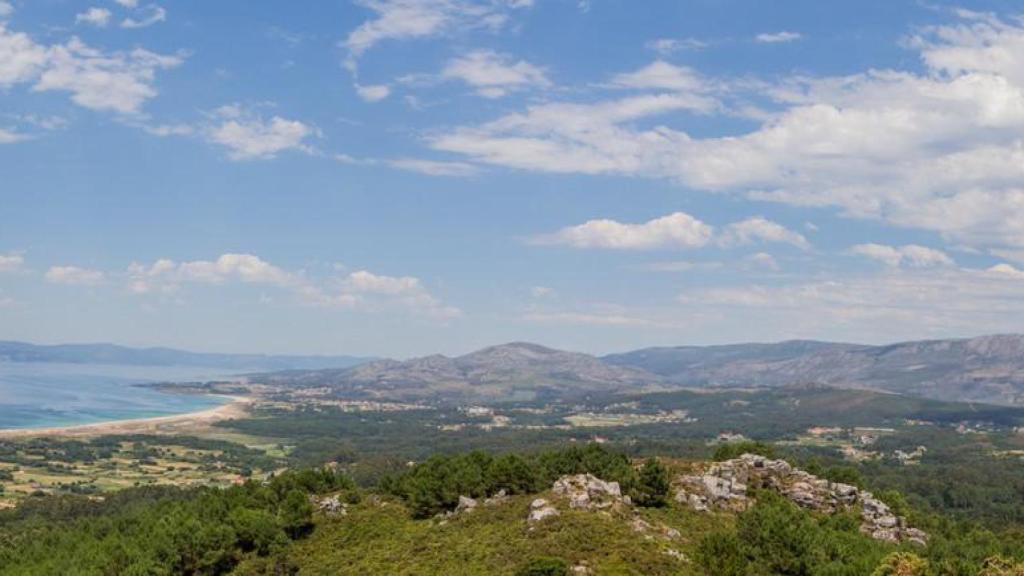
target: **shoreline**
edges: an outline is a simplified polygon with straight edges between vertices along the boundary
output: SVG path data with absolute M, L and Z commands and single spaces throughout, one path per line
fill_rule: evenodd
M 124 434 L 161 434 L 185 432 L 208 426 L 214 422 L 246 416 L 254 398 L 246 396 L 222 395 L 214 395 L 229 398 L 228 402 L 215 407 L 186 413 L 150 417 L 115 420 L 65 426 L 7 429 L 0 429 L 0 440 L 51 436 L 56 437 L 81 437 Z

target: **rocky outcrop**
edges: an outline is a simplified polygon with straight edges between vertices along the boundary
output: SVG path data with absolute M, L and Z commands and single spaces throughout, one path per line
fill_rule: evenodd
M 330 517 L 347 515 L 347 504 L 341 501 L 337 495 L 326 497 L 319 497 L 312 494 L 309 498 L 311 503 L 317 510 L 325 515 Z
M 923 545 L 927 542 L 927 534 L 920 530 L 907 526 L 904 518 L 896 516 L 887 505 L 868 492 L 847 484 L 834 483 L 793 467 L 783 460 L 774 460 L 752 454 L 745 454 L 738 458 L 714 464 L 701 474 L 680 476 L 677 480 L 676 500 L 700 511 L 708 511 L 714 508 L 741 511 L 752 504 L 750 492 L 757 489 L 766 489 L 775 491 L 802 507 L 825 513 L 834 513 L 860 506 L 862 520 L 861 531 L 878 540 L 893 542 L 911 542 Z
M 547 500 L 542 498 L 538 498 L 532 501 L 530 513 L 528 517 L 528 523 L 533 524 L 544 520 L 551 517 L 558 516 L 560 513 L 557 508 L 551 506 Z
M 571 508 L 589 510 L 610 508 L 619 504 L 630 504 L 629 496 L 622 496 L 620 485 L 616 482 L 608 482 L 589 474 L 579 474 L 570 476 L 564 476 L 555 481 L 552 487 L 554 494 L 568 499 Z
M 476 508 L 478 504 L 477 500 L 469 497 L 460 495 L 457 506 L 455 510 L 455 514 L 470 512 Z

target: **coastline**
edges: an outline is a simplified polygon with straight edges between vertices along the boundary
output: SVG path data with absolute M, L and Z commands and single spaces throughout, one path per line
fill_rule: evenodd
M 70 437 L 84 437 L 114 434 L 161 434 L 186 432 L 206 427 L 213 423 L 224 420 L 242 417 L 248 414 L 249 408 L 254 401 L 253 397 L 217 395 L 228 398 L 228 402 L 215 407 L 192 412 L 162 416 L 117 420 L 66 426 L 14 429 L 0 429 L 0 440 L 51 436 Z

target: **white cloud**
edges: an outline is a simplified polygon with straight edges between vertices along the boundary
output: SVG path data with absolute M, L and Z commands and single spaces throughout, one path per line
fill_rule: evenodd
M 46 271 L 45 278 L 50 283 L 81 286 L 96 286 L 105 282 L 105 275 L 101 271 L 77 267 L 78 266 L 53 266 Z
M 233 279 L 246 283 L 267 284 L 281 286 L 292 284 L 295 280 L 293 276 L 285 271 L 262 260 L 258 257 L 250 254 L 233 254 L 229 253 L 221 255 L 216 261 L 193 261 L 180 263 L 177 270 L 182 279 L 205 283 L 220 284 Z
M 755 36 L 755 41 L 762 43 L 789 43 L 801 39 L 803 36 L 799 33 L 788 31 L 782 31 L 774 33 L 762 33 Z
M 1024 280 L 1024 271 L 1006 263 L 1001 263 L 988 268 L 987 271 L 991 274 L 1019 280 Z
M 313 149 L 306 141 L 319 133 L 317 129 L 301 122 L 276 116 L 266 120 L 252 112 L 235 105 L 221 107 L 211 115 L 215 122 L 205 128 L 204 133 L 208 141 L 228 148 L 228 155 L 233 160 L 271 159 L 281 152 L 291 150 L 313 153 Z
M 8 30 L 3 22 L 0 22 L 0 87 L 8 87 L 19 83 L 28 82 L 37 77 L 39 73 L 48 63 L 49 53 L 47 47 L 35 43 L 27 34 L 15 32 Z
M 0 127 L 0 145 L 20 142 L 29 139 L 28 135 L 20 133 L 15 130 Z
M 774 256 L 764 252 L 758 252 L 744 258 L 745 266 L 749 269 L 764 269 L 772 271 L 779 271 L 781 268 Z
M 739 246 L 757 243 L 783 243 L 790 244 L 805 250 L 811 247 L 804 236 L 797 232 L 790 230 L 779 224 L 761 217 L 753 217 L 742 221 L 730 224 L 724 229 L 719 241 L 724 246 Z
M 683 50 L 700 50 L 707 47 L 708 43 L 692 38 L 676 39 L 668 38 L 662 38 L 648 41 L 645 46 L 662 56 L 668 56 L 676 52 Z
M 237 253 L 226 253 L 213 260 L 199 260 L 179 262 L 168 259 L 160 259 L 150 264 L 132 263 L 127 272 L 128 291 L 138 295 L 165 295 L 178 294 L 187 285 L 226 286 L 232 284 L 245 284 L 275 287 L 293 295 L 300 302 L 307 305 L 357 310 L 373 312 L 395 307 L 420 315 L 440 320 L 448 320 L 461 316 L 461 310 L 445 304 L 429 292 L 418 278 L 407 276 L 385 276 L 362 270 L 352 272 L 333 282 L 314 281 L 303 272 L 292 272 L 268 262 L 253 254 Z M 263 294 L 260 299 L 265 301 L 268 295 Z
M 134 263 L 129 267 L 130 290 L 136 294 L 157 293 L 169 293 L 177 291 L 183 283 L 194 283 L 220 285 L 232 282 L 270 285 L 284 287 L 296 285 L 300 278 L 251 254 L 235 253 L 227 253 L 211 261 L 204 260 L 177 262 L 166 259 L 161 259 L 148 266 Z
M 594 219 L 579 225 L 564 228 L 553 234 L 543 235 L 533 238 L 533 243 L 563 245 L 581 248 L 627 249 L 633 250 L 674 248 L 699 248 L 713 241 L 724 247 L 742 246 L 758 243 L 784 243 L 793 245 L 805 250 L 811 247 L 802 235 L 779 224 L 761 217 L 755 217 L 727 225 L 716 237 L 713 227 L 685 213 L 677 212 L 639 224 L 624 223 L 609 219 Z
M 564 245 L 578 248 L 598 248 L 631 250 L 685 248 L 697 248 L 705 245 L 710 241 L 712 234 L 712 227 L 682 212 L 678 212 L 638 224 L 623 223 L 609 219 L 601 219 L 591 220 L 579 225 L 565 228 L 553 234 L 536 237 L 534 243 Z
M 378 43 L 387 40 L 396 40 L 425 38 L 443 35 L 454 31 L 478 28 L 498 29 L 506 24 L 509 10 L 532 7 L 532 2 L 495 0 L 474 1 L 470 0 L 358 0 L 359 4 L 374 12 L 376 17 L 367 21 L 351 32 L 344 43 L 352 55 L 357 57 Z
M 114 2 L 125 8 L 133 9 L 138 7 L 138 0 L 114 0 Z
M 669 179 L 691 189 L 738 194 L 754 199 L 803 206 L 834 207 L 845 217 L 873 219 L 895 226 L 939 232 L 947 241 L 987 251 L 1024 249 L 1024 44 L 1024 23 L 970 15 L 960 23 L 924 29 L 909 45 L 919 52 L 925 71 L 874 70 L 843 77 L 795 77 L 775 82 L 723 82 L 728 88 L 713 95 L 731 100 L 722 104 L 708 94 L 669 92 L 583 103 L 559 102 L 534 105 L 483 124 L 457 127 L 427 139 L 434 149 L 457 153 L 480 162 L 533 171 L 598 175 L 613 174 Z M 744 132 L 695 137 L 660 118 L 671 113 L 741 112 L 744 98 L 769 98 L 761 115 L 749 117 L 760 125 Z
M 346 154 L 338 154 L 333 157 L 339 162 L 345 164 L 367 166 L 386 166 L 402 170 L 414 172 L 431 176 L 466 177 L 479 173 L 479 169 L 474 165 L 462 162 L 440 161 L 415 158 L 382 159 L 370 158 L 356 158 Z
M 364 101 L 371 102 L 377 102 L 387 98 L 390 94 L 391 90 L 387 85 L 361 85 L 356 82 L 355 86 L 357 93 Z
M 72 93 L 72 99 L 77 105 L 96 110 L 106 110 L 127 114 L 137 114 L 143 103 L 157 95 L 153 83 L 157 70 L 178 67 L 182 62 L 181 57 L 161 55 L 138 48 L 126 53 L 107 54 L 87 46 L 75 37 L 66 44 L 50 47 L 48 65 L 43 71 L 33 89 L 37 91 L 66 91 Z
M 502 97 L 511 91 L 531 87 L 546 87 L 552 85 L 543 69 L 523 60 L 514 61 L 512 57 L 487 50 L 477 50 L 448 62 L 441 74 L 442 78 L 460 80 L 473 87 L 479 95 L 488 98 Z
M 412 277 L 394 277 L 377 275 L 364 270 L 351 273 L 344 282 L 348 290 L 357 293 L 363 293 L 393 295 L 409 295 L 423 291 L 419 279 Z
M 0 0 L 0 18 L 5 18 L 10 16 L 14 13 L 14 9 L 13 5 L 8 2 L 4 0 Z
M 406 276 L 400 277 L 381 275 L 364 270 L 360 270 L 351 273 L 341 280 L 337 288 L 329 289 L 308 285 L 302 287 L 299 294 L 307 304 L 329 307 L 354 308 L 373 311 L 382 308 L 397 306 L 416 314 L 440 320 L 451 320 L 462 316 L 461 310 L 443 303 L 429 292 L 418 278 Z
M 6 254 L 0 254 L 0 273 L 6 273 L 20 271 L 24 263 L 24 258 L 22 255 L 15 253 L 10 253 Z
M 141 9 L 142 13 L 139 18 L 127 17 L 121 22 L 120 27 L 128 29 L 136 29 L 148 27 L 166 20 L 166 10 L 158 5 L 150 5 Z
M 906 245 L 897 247 L 872 243 L 855 245 L 851 249 L 852 253 L 879 261 L 891 267 L 906 266 L 920 268 L 936 266 L 950 266 L 954 264 L 953 260 L 945 253 L 939 250 L 918 245 Z
M 479 171 L 477 167 L 463 162 L 451 162 L 409 158 L 404 158 L 386 161 L 391 166 L 400 169 L 432 176 L 467 177 L 477 174 Z
M 707 90 L 707 83 L 697 72 L 690 68 L 671 64 L 662 60 L 658 60 L 636 71 L 617 75 L 613 79 L 612 83 L 619 87 L 639 89 L 658 89 L 683 92 L 701 92 Z
M 106 27 L 110 22 L 112 15 L 111 11 L 105 8 L 95 7 L 91 7 L 84 12 L 77 14 L 75 20 L 76 24 L 86 24 L 98 27 Z
M 90 47 L 76 37 L 64 44 L 44 45 L 37 43 L 26 34 L 10 31 L 0 22 L 0 87 L 9 87 L 17 84 L 31 83 L 34 92 L 55 91 L 69 92 L 73 102 L 83 107 L 96 110 L 111 111 L 127 115 L 137 114 L 145 102 L 158 94 L 154 86 L 157 71 L 178 67 L 183 61 L 180 56 L 161 55 L 139 48 L 126 52 L 104 52 Z

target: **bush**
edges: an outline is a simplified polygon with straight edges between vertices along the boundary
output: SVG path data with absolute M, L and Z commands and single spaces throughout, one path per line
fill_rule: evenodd
M 767 458 L 775 458 L 775 452 L 774 447 L 769 444 L 758 441 L 742 441 L 721 444 L 716 449 L 713 455 L 713 459 L 717 461 L 722 461 L 736 458 L 746 453 L 761 455 Z
M 928 576 L 930 572 L 927 562 L 913 553 L 897 552 L 889 555 L 883 559 L 882 563 L 872 572 L 872 576 Z
M 667 504 L 670 490 L 670 481 L 668 472 L 656 458 L 650 458 L 645 463 L 639 473 L 637 484 L 633 497 L 638 505 L 649 507 L 662 507 Z

